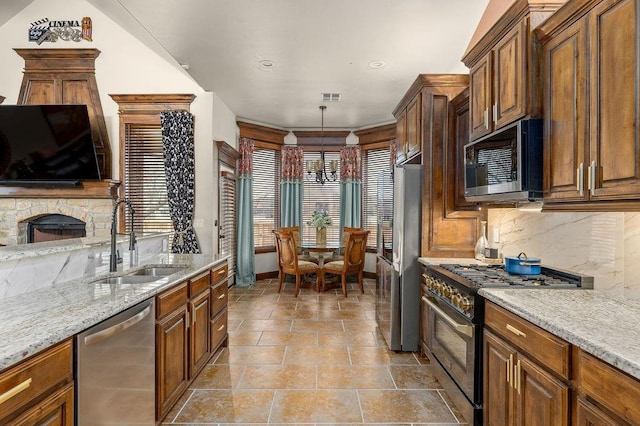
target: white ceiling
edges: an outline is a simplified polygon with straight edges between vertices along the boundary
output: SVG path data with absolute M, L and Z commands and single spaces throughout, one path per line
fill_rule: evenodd
M 238 118 L 289 129 L 320 127 L 321 92 L 339 92 L 343 101 L 326 103 L 325 127 L 354 129 L 393 122 L 392 111 L 419 73 L 468 73 L 460 60 L 489 0 L 160 0 L 87 0 L 160 54 L 169 55 L 188 68 L 188 72 L 204 90 L 215 92 Z M 2 0 L 0 4 L 0 24 L 27 4 L 32 0 Z M 373 61 L 384 61 L 385 67 L 373 70 L 367 65 Z M 261 60 L 273 61 L 273 69 L 263 70 L 259 64 Z

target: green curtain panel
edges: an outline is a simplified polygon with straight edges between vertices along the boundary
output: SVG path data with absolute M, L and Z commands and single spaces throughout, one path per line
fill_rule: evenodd
M 237 181 L 237 248 L 236 271 L 236 286 L 248 286 L 254 284 L 256 280 L 255 265 L 255 256 L 253 222 L 253 189 L 252 166 L 254 146 L 253 141 L 247 138 L 241 138 L 239 145 L 240 158 L 239 163 L 239 177 Z
M 362 169 L 361 150 L 359 146 L 348 146 L 340 149 L 340 235 L 344 226 L 360 228 L 362 216 Z
M 304 152 L 301 147 L 293 146 L 284 146 L 281 152 L 281 177 L 280 181 L 281 193 L 281 204 L 280 227 L 301 226 L 302 221 L 303 191 L 303 166 Z

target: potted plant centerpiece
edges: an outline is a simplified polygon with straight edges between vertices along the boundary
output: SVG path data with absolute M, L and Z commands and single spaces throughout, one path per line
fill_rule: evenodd
M 314 226 L 316 229 L 316 245 L 319 247 L 326 247 L 326 227 L 333 224 L 331 218 L 326 210 L 314 210 L 312 214 L 311 220 L 307 221 L 307 225 Z

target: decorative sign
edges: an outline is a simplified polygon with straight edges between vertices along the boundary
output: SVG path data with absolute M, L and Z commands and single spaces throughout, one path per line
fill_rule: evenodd
M 80 20 L 50 20 L 46 18 L 41 19 L 32 23 L 29 28 L 29 42 L 35 42 L 39 45 L 44 42 L 56 42 L 60 39 L 66 41 L 80 42 L 82 40 L 92 41 L 92 21 L 90 17 L 85 17 Z

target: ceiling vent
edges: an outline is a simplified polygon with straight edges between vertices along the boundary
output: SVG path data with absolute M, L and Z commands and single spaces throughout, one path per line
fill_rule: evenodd
M 342 94 L 340 93 L 322 93 L 322 98 L 323 102 L 337 102 L 341 101 L 341 98 Z

